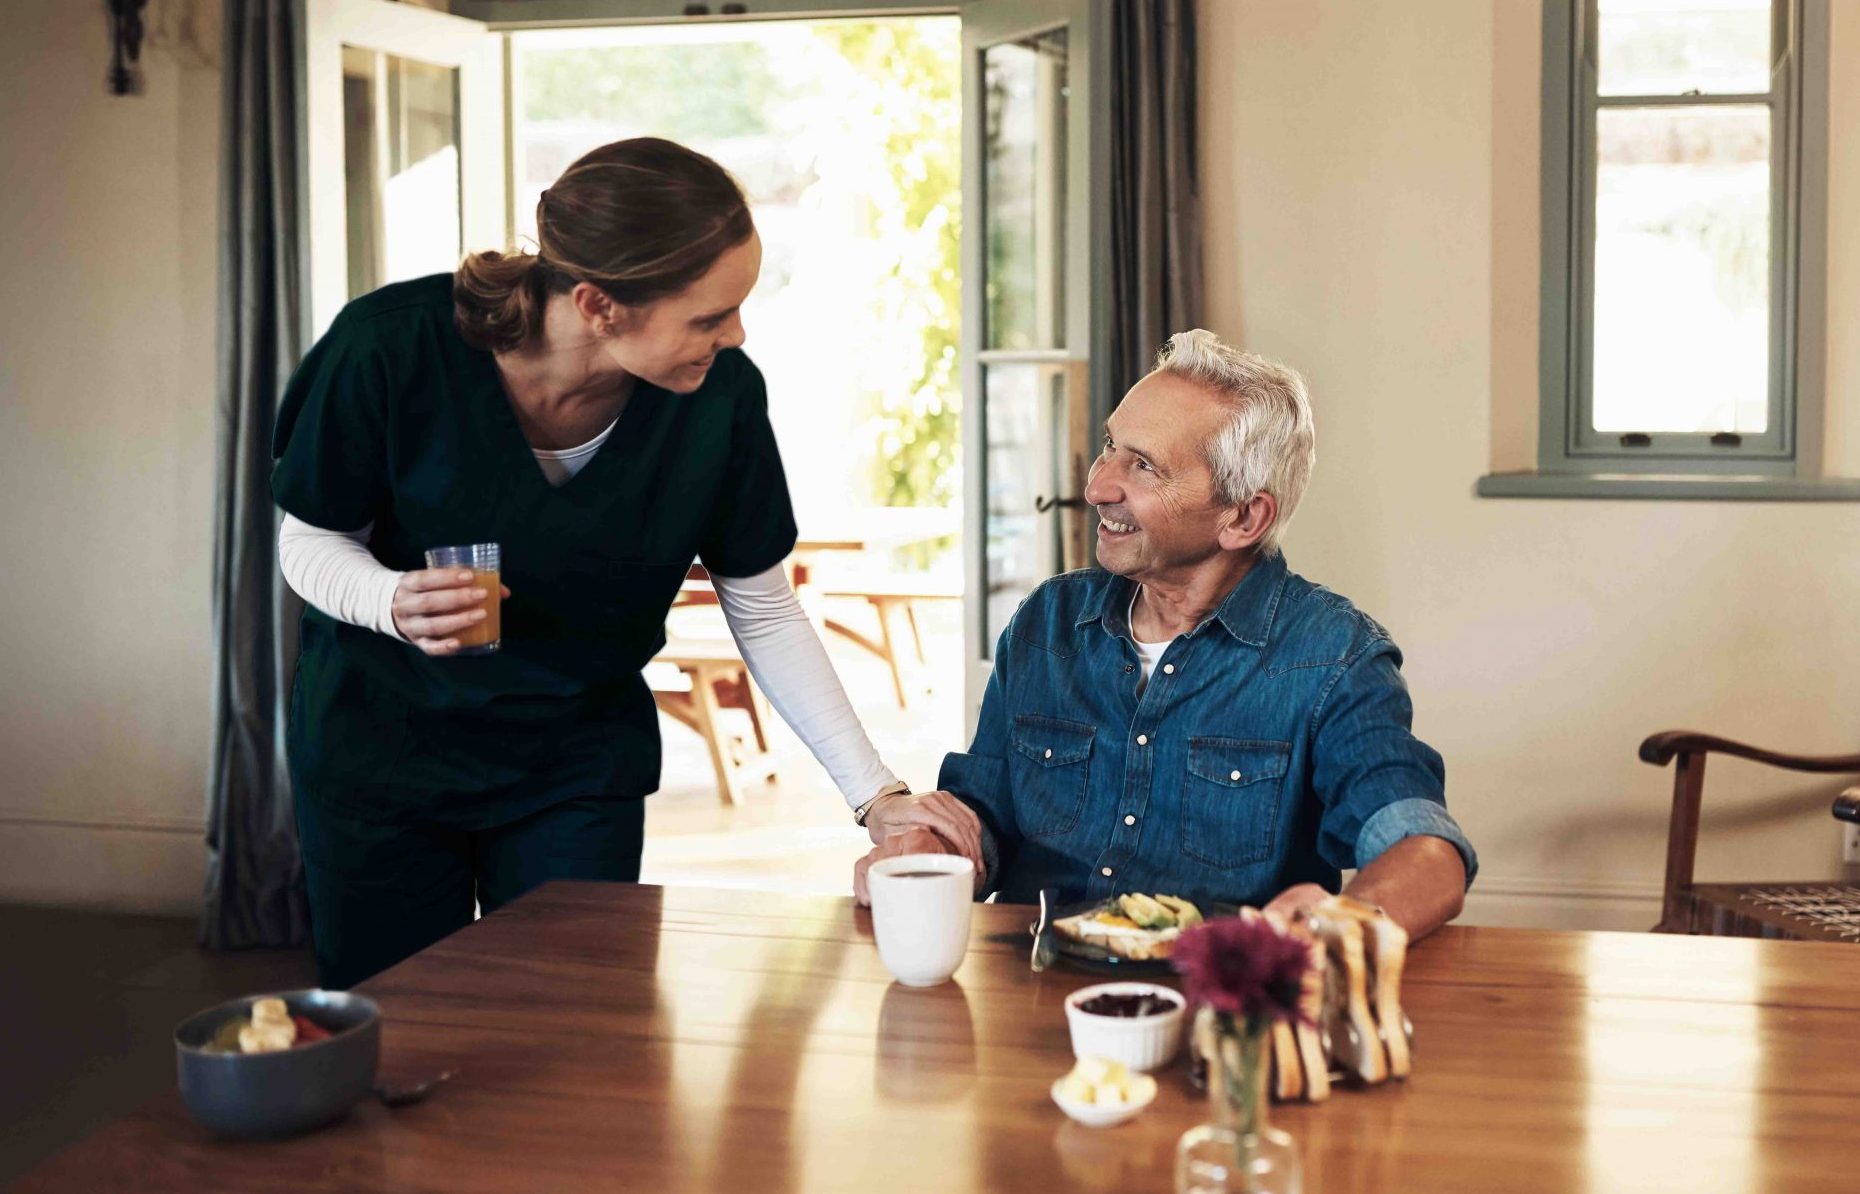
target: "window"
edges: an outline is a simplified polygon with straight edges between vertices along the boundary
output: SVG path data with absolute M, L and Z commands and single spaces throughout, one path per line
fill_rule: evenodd
M 1548 0 L 1545 11 L 1542 373 L 1539 463 L 1543 473 L 1814 476 L 1819 474 L 1820 263 L 1823 255 L 1827 9 L 1825 0 Z

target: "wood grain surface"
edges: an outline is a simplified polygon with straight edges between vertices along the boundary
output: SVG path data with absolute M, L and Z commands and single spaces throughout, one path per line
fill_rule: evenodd
M 192 1123 L 172 1092 L 60 1154 L 21 1180 L 20 1191 L 702 1191 L 1169 1191 L 1176 1137 L 1206 1116 L 1180 1064 L 1162 1073 L 1160 1098 L 1130 1124 L 1099 1131 L 1072 1124 L 1049 1100 L 1048 1085 L 1072 1064 L 1062 998 L 1097 978 L 1068 971 L 1029 972 L 1023 907 L 978 906 L 970 955 L 953 983 L 923 991 L 892 985 L 872 945 L 869 916 L 849 900 L 628 885 L 551 884 L 362 986 L 384 1006 L 383 1078 L 393 1084 L 455 1067 L 461 1075 L 425 1103 L 393 1112 L 371 1102 L 329 1129 L 278 1143 L 222 1143 Z M 1415 1076 L 1405 1084 L 1336 1092 L 1326 1104 L 1274 1108 L 1304 1156 L 1307 1191 L 1854 1191 L 1860 1184 L 1860 948 L 1818 943 L 1449 927 L 1413 948 L 1403 999 L 1416 1028 Z

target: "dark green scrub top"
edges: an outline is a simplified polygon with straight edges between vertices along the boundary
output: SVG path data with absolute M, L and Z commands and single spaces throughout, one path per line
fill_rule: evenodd
M 565 798 L 590 795 L 643 796 L 658 787 L 660 755 L 656 710 L 640 671 L 662 645 L 664 618 L 694 557 L 721 577 L 752 576 L 781 562 L 794 548 L 796 530 L 760 373 L 741 351 L 720 352 L 700 390 L 683 396 L 640 382 L 606 443 L 565 486 L 549 485 L 508 404 L 492 354 L 468 347 L 454 326 L 450 274 L 384 287 L 349 304 L 296 370 L 281 404 L 274 443 L 273 496 L 280 507 L 312 526 L 350 532 L 372 522 L 371 552 L 397 571 L 423 568 L 428 547 L 495 541 L 501 544 L 503 579 L 513 594 L 502 606 L 502 650 L 487 656 L 433 658 L 407 643 L 306 609 L 288 742 L 299 797 L 374 820 L 429 820 L 471 829 L 500 824 Z

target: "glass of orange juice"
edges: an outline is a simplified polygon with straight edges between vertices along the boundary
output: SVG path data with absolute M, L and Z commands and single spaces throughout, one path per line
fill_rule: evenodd
M 459 643 L 458 655 L 482 655 L 499 651 L 501 639 L 501 551 L 497 542 L 429 549 L 425 554 L 428 568 L 452 568 L 469 569 L 473 574 L 473 585 L 485 590 L 486 596 L 476 605 L 487 613 L 483 619 L 451 636 Z

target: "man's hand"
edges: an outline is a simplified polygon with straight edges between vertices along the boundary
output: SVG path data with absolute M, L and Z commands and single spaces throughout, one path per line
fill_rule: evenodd
M 1316 883 L 1301 883 L 1288 888 L 1273 899 L 1263 911 L 1267 913 L 1276 913 L 1284 917 L 1286 923 L 1294 923 L 1306 917 L 1314 906 L 1329 897 L 1331 893 Z
M 1356 873 L 1343 893 L 1380 908 L 1407 931 L 1411 941 L 1417 941 L 1458 915 L 1462 911 L 1466 881 L 1464 864 L 1456 848 L 1446 840 L 1430 836 L 1415 836 L 1402 839 Z M 1290 887 L 1273 899 L 1266 910 L 1282 912 L 1289 920 L 1307 915 L 1312 907 L 1330 894 L 1316 884 L 1305 883 Z
M 871 901 L 867 880 L 868 872 L 872 864 L 882 859 L 911 854 L 954 854 L 959 852 L 934 831 L 923 827 L 908 827 L 900 832 L 886 837 L 855 865 L 854 878 L 854 895 L 859 904 L 869 906 Z
M 980 822 L 974 811 L 957 797 L 944 790 L 919 794 L 898 794 L 882 797 L 867 811 L 866 827 L 873 843 L 882 843 L 890 836 L 917 827 L 931 829 L 948 844 L 937 852 L 960 853 L 975 865 L 978 876 L 985 872 L 982 855 Z

